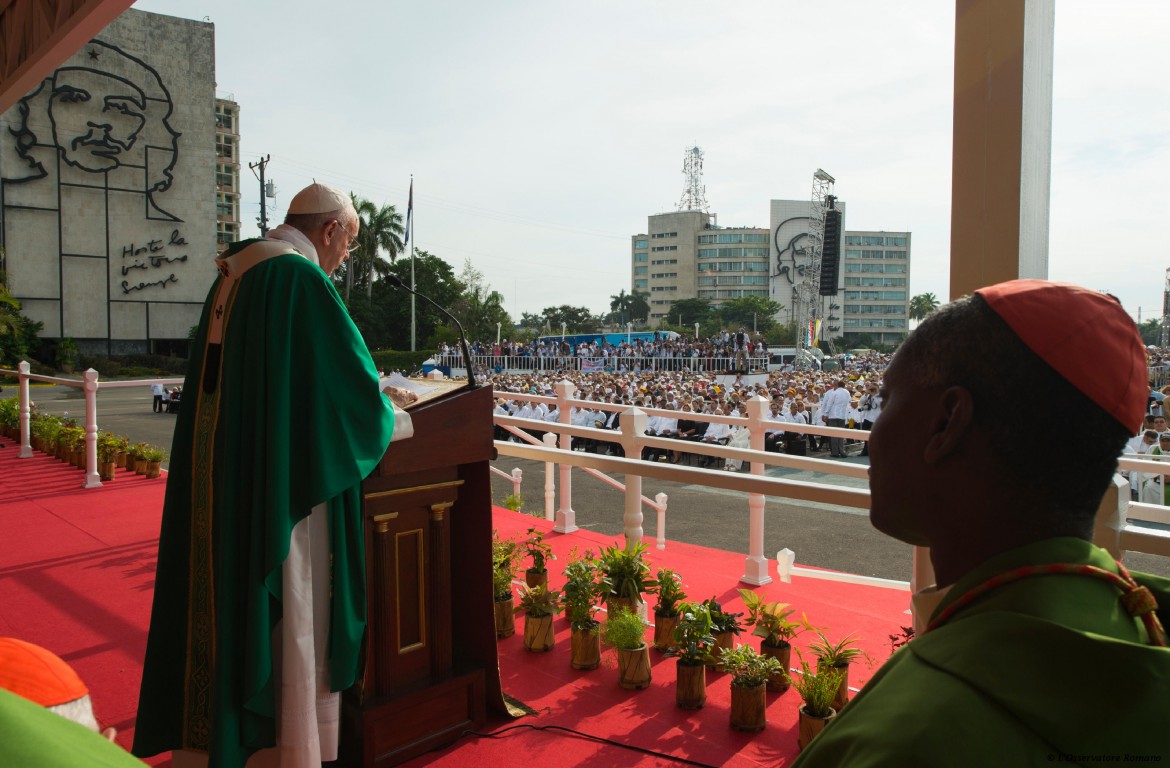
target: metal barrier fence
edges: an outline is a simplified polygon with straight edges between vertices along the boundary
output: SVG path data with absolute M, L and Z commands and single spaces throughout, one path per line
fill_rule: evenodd
M 600 371 L 615 372 L 623 368 L 627 371 L 660 372 L 681 371 L 728 373 L 736 373 L 735 359 L 731 357 L 593 357 L 472 355 L 472 363 L 477 370 L 494 371 L 524 371 L 547 372 L 567 371 L 580 372 Z M 456 371 L 465 371 L 465 361 L 460 353 L 448 353 L 434 358 L 438 365 Z M 767 370 L 769 357 L 748 357 L 748 370 Z

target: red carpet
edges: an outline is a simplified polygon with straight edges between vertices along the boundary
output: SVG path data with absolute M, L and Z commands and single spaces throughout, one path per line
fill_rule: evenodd
M 41 454 L 21 461 L 12 442 L 5 439 L 0 460 L 0 633 L 43 645 L 70 661 L 90 689 L 99 723 L 118 728 L 123 747 L 131 742 L 152 593 L 157 538 L 165 481 L 125 475 L 99 489 L 81 490 L 82 472 Z M 677 765 L 678 761 L 642 754 L 557 730 L 536 731 L 514 725 L 558 726 L 703 764 L 724 766 L 785 765 L 795 756 L 797 695 L 769 695 L 767 730 L 757 735 L 738 734 L 728 727 L 729 683 L 727 675 L 709 672 L 707 707 L 697 712 L 680 711 L 674 704 L 674 662 L 651 651 L 654 679 L 650 689 L 633 693 L 618 687 L 616 665 L 610 660 L 591 673 L 570 669 L 568 625 L 558 618 L 556 648 L 542 655 L 524 652 L 520 633 L 499 643 L 504 690 L 537 711 L 538 715 L 488 726 L 497 738 L 466 737 L 443 751 L 416 759 L 409 765 L 488 766 L 542 762 L 555 766 L 598 762 L 609 765 Z M 875 666 L 853 665 L 851 684 L 862 684 L 889 654 L 888 636 L 906 621 L 906 593 L 803 579 L 791 584 L 774 583 L 763 588 L 769 597 L 791 603 L 834 638 L 856 631 Z M 678 570 L 690 595 L 699 600 L 714 595 L 735 610 L 742 610 L 736 591 L 745 556 L 670 541 L 664 553 L 650 549 L 651 564 Z M 583 531 L 547 537 L 559 557 L 552 565 L 554 587 L 562 581 L 559 571 L 571 546 L 598 549 L 616 539 Z M 547 522 L 496 508 L 495 525 L 503 533 L 523 533 L 529 526 L 552 527 Z M 745 632 L 740 641 L 759 644 Z

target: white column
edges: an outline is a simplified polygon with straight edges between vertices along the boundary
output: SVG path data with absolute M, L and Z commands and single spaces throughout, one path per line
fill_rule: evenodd
M 571 466 L 567 464 L 559 464 L 560 493 L 560 506 L 556 514 L 556 523 L 553 530 L 560 533 L 569 533 L 579 529 L 575 524 L 575 512 L 572 508 Z M 575 387 L 569 380 L 563 380 L 555 385 L 559 408 L 558 419 L 561 424 L 567 425 L 571 423 L 570 407 L 568 401 L 575 396 Z M 571 436 L 567 434 L 562 434 L 560 440 L 560 449 L 566 451 L 571 451 Z
M 96 397 L 98 386 L 98 372 L 91 368 L 84 372 L 85 422 L 86 475 L 82 488 L 94 488 L 102 486 L 97 466 L 97 450 L 96 446 L 98 429 L 96 421 Z
M 643 516 L 641 507 L 642 485 L 642 476 L 638 474 L 627 474 L 625 478 L 625 511 L 623 521 L 627 547 L 640 542 L 643 536 Z M 644 411 L 635 407 L 623 412 L 620 421 L 621 441 L 626 459 L 639 460 L 642 453 L 647 417 Z
M 29 382 L 30 364 L 26 361 L 22 361 L 18 364 L 19 376 L 19 416 L 21 436 L 18 458 L 27 458 L 33 455 L 30 438 L 30 407 Z
M 764 555 L 764 528 L 765 498 L 763 494 L 751 493 L 748 498 L 749 510 L 749 553 L 745 561 L 745 574 L 740 578 L 742 582 L 756 586 L 770 583 L 772 579 L 768 572 L 768 562 Z M 764 451 L 764 433 L 765 415 L 769 413 L 769 401 L 756 394 L 747 401 L 747 415 L 749 422 L 751 450 Z M 761 476 L 764 474 L 764 463 L 753 460 L 750 464 L 750 474 Z
M 545 507 L 545 519 L 552 522 L 555 518 L 555 464 L 551 462 L 545 462 L 545 481 L 544 485 Z M 556 434 L 552 432 L 545 432 L 542 438 L 545 446 L 551 448 L 556 448 Z

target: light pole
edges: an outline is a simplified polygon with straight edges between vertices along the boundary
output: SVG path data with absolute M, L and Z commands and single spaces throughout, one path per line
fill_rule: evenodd
M 501 339 L 501 323 L 497 321 L 497 338 L 496 345 L 499 346 Z
M 562 321 L 562 343 L 565 339 L 566 331 L 566 323 Z
M 626 323 L 627 329 L 627 345 L 631 345 L 632 335 L 631 337 L 632 331 L 632 323 L 628 322 Z
M 699 339 L 699 331 L 700 325 L 699 321 L 694 323 L 695 335 L 695 340 L 698 341 Z

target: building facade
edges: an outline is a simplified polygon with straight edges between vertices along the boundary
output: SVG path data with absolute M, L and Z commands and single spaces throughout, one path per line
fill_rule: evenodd
M 0 243 L 10 291 L 21 303 L 24 315 L 42 323 L 42 339 L 73 338 L 84 352 L 111 354 L 141 353 L 184 342 L 197 319 L 214 274 L 217 222 L 214 25 L 130 9 L 0 117 Z
M 218 250 L 222 250 L 229 244 L 239 240 L 241 231 L 240 196 L 240 166 L 239 106 L 233 99 L 217 97 L 215 103 L 216 157 L 216 241 Z
M 631 237 L 631 283 L 633 290 L 649 294 L 651 327 L 656 327 L 667 319 L 674 301 L 703 297 L 715 304 L 745 296 L 767 297 L 783 306 L 775 320 L 783 324 L 801 323 L 810 315 L 800 291 L 810 267 L 810 200 L 771 200 L 769 229 L 718 227 L 715 214 L 693 210 L 649 215 L 646 233 Z M 841 211 L 843 231 L 837 296 L 821 297 L 815 287 L 811 292 L 818 304 L 817 316 L 822 319 L 821 338 L 835 340 L 838 347 L 852 347 L 862 336 L 878 343 L 897 343 L 908 331 L 911 235 L 907 232 L 849 231 L 846 227 L 847 205 L 839 199 L 834 206 Z

